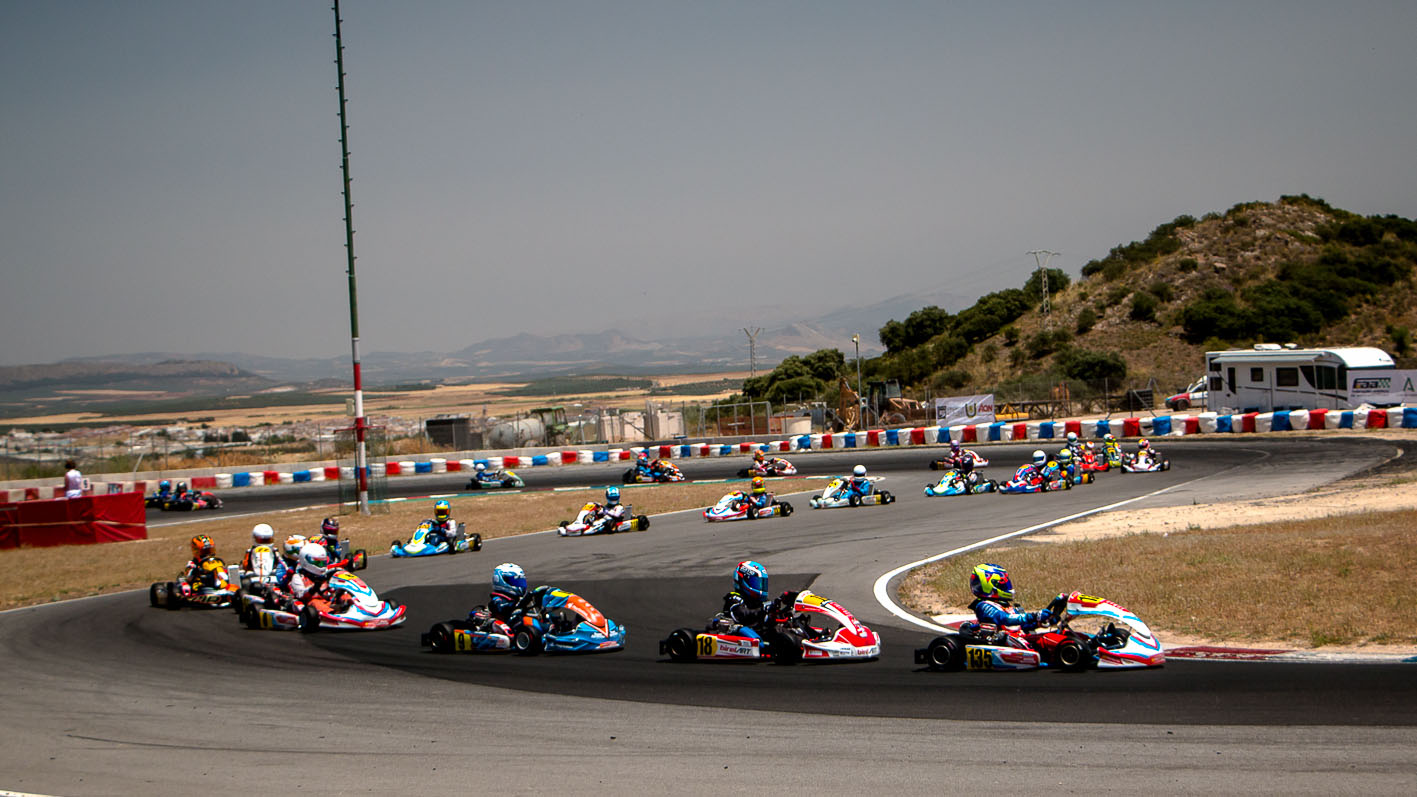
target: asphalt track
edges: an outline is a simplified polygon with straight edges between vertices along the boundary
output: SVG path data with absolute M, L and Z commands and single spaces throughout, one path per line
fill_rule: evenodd
M 431 788 L 465 791 L 751 791 L 764 786 L 835 793 L 868 789 L 1007 785 L 1027 793 L 1062 791 L 1325 793 L 1417 790 L 1417 670 L 1412 666 L 1172 661 L 1154 672 L 947 674 L 917 671 L 909 654 L 930 635 L 892 616 L 872 598 L 874 580 L 901 564 L 1052 519 L 1138 497 L 1137 507 L 1289 493 L 1378 465 L 1401 451 L 1392 443 L 1354 438 L 1327 439 L 1166 442 L 1174 468 L 1165 474 L 1102 475 L 1096 484 L 1057 494 L 925 498 L 929 450 L 907 449 L 794 457 L 804 473 L 836 472 L 861 459 L 901 498 L 893 506 L 811 511 L 804 504 L 790 518 L 708 525 L 690 513 L 656 517 L 649 531 L 573 540 L 543 534 L 488 541 L 482 553 L 418 560 L 375 559 L 364 576 L 381 593 L 410 604 L 410 624 L 387 633 L 302 635 L 246 631 L 225 611 L 157 612 L 139 592 L 0 613 L 0 789 L 63 794 L 174 793 L 235 786 L 248 776 L 304 793 L 400 793 Z M 884 636 L 880 661 L 828 666 L 671 664 L 657 655 L 657 641 L 675 627 L 699 625 L 716 609 L 734 562 L 755 557 L 770 567 L 775 590 L 808 586 L 840 601 Z M 506 559 L 523 564 L 532 581 L 570 588 L 631 629 L 624 652 L 587 657 L 436 655 L 418 648 L 418 633 L 485 600 L 489 570 Z M 586 483 L 612 482 L 623 468 L 591 466 L 545 473 Z M 690 477 L 725 477 L 742 464 L 739 459 L 687 461 Z M 992 446 L 993 476 L 1022 461 L 1032 446 Z M 454 491 L 466 480 L 418 477 L 418 492 Z

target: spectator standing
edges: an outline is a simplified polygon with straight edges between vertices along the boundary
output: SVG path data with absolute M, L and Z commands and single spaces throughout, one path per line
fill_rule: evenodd
M 83 497 L 84 493 L 84 480 L 75 460 L 70 459 L 65 461 L 65 498 L 67 499 Z

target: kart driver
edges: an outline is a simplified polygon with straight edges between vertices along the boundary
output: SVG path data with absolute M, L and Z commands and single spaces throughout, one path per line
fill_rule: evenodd
M 641 449 L 637 456 L 636 467 L 638 475 L 647 478 L 653 478 L 655 474 L 654 464 L 650 460 L 647 450 Z
M 474 466 L 474 474 L 473 478 L 478 482 L 493 482 L 498 481 L 495 473 L 487 470 L 486 464 L 477 461 Z
M 739 563 L 733 574 L 733 590 L 724 596 L 723 609 L 711 619 L 708 625 L 708 630 L 762 639 L 770 623 L 787 618 L 777 616 L 773 609 L 780 605 L 767 603 L 769 577 L 766 568 L 759 562 L 748 560 Z M 796 593 L 784 592 L 781 600 L 790 607 L 795 600 Z
M 1074 459 L 1080 458 L 1081 452 L 1081 443 L 1077 433 L 1069 431 L 1066 435 L 1066 445 L 1072 454 Z
M 743 497 L 749 508 L 754 510 L 755 515 L 758 510 L 768 509 L 774 502 L 773 495 L 766 491 L 765 482 L 763 476 L 754 476 L 752 480 L 751 493 Z
M 852 476 L 844 480 L 844 488 L 851 494 L 863 497 L 873 494 L 873 483 L 867 476 L 867 470 L 865 466 L 859 464 L 854 467 Z
M 215 556 L 213 540 L 207 535 L 196 535 L 190 541 L 192 556 L 179 580 L 194 588 L 204 586 L 214 589 L 224 586 L 226 582 L 226 566 L 223 560 Z
M 1147 439 L 1143 438 L 1138 441 L 1138 459 L 1144 457 L 1153 462 L 1160 461 L 1160 456 L 1159 451 L 1151 445 Z
M 961 470 L 964 462 L 968 461 L 972 465 L 973 461 L 973 457 L 968 451 L 963 449 L 958 440 L 951 440 L 950 443 L 951 450 L 950 454 L 946 459 L 946 465 L 950 468 Z
M 246 551 L 241 561 L 242 569 L 248 571 L 252 569 L 251 557 L 255 548 L 259 546 L 268 546 L 274 554 L 277 550 L 273 544 L 274 531 L 270 524 L 261 523 L 254 526 L 252 530 L 252 545 Z M 280 556 L 276 555 L 276 560 L 279 565 Z
M 450 515 L 450 502 L 445 499 L 439 499 L 434 506 L 434 518 L 423 522 L 430 524 L 426 539 L 429 545 L 436 546 L 453 538 L 456 534 L 457 526 Z
M 164 501 L 174 498 L 172 488 L 172 484 L 170 480 L 163 480 L 159 482 L 156 497 Z
M 1065 478 L 1071 481 L 1075 480 L 1076 472 L 1076 467 L 1072 450 L 1066 447 L 1058 451 L 1055 462 L 1056 461 L 1060 478 Z
M 966 491 L 972 493 L 979 482 L 980 477 L 978 473 L 974 471 L 974 464 L 973 457 L 969 456 L 963 456 L 955 467 L 966 487 Z
M 514 563 L 503 563 L 495 567 L 492 574 L 492 591 L 486 607 L 475 607 L 469 614 L 469 619 L 480 622 L 495 619 L 510 624 L 519 612 L 521 603 L 528 590 L 528 583 L 523 568 Z
M 1103 446 L 1105 455 L 1109 461 L 1114 461 L 1120 459 L 1120 451 L 1119 446 L 1114 435 L 1109 432 L 1104 435 L 1103 440 Z
M 1055 620 L 1046 608 L 1033 612 L 1016 611 L 1012 606 L 1014 592 L 1009 575 L 1005 569 L 995 564 L 977 564 L 970 575 L 969 588 L 975 599 L 969 606 L 979 623 L 996 626 L 1000 628 L 1017 627 L 1024 631 L 1030 631 L 1040 625 L 1048 625 Z
M 281 547 L 281 556 L 286 570 L 292 570 L 297 566 L 299 553 L 308 540 L 304 535 L 289 535 L 285 540 Z
M 605 502 L 603 506 L 598 505 L 595 511 L 595 521 L 606 527 L 612 528 L 627 518 L 627 507 L 620 503 L 620 489 L 613 485 L 606 488 L 605 495 Z
M 1036 484 L 1046 478 L 1048 462 L 1046 454 L 1041 450 L 1035 450 L 1031 456 L 1031 463 L 1021 466 L 1016 474 L 1016 479 L 1032 484 Z
M 277 596 L 288 599 L 292 603 L 306 604 L 326 589 L 331 571 L 328 554 L 323 545 L 316 542 L 308 541 L 300 548 L 297 558 L 296 566 L 288 570 L 273 589 Z

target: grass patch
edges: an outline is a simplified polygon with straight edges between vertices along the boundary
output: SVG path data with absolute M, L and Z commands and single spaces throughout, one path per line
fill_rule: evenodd
M 1187 531 L 1168 535 L 1139 534 L 1093 541 L 1047 544 L 1022 542 L 976 551 L 912 572 L 901 593 L 917 611 L 932 612 L 942 605 L 962 607 L 969 603 L 968 575 L 977 562 L 996 562 L 1009 570 L 1026 608 L 1037 608 L 1057 593 L 1077 590 L 1114 599 L 1139 614 L 1165 640 L 1166 631 L 1222 641 L 1273 640 L 1317 646 L 1375 643 L 1408 645 L 1417 643 L 1417 629 L 1411 624 L 1412 606 L 1417 603 L 1417 580 L 1411 578 L 1417 563 L 1417 511 L 1393 511 L 1323 519 Z
M 148 540 L 98 545 L 0 550 L 0 610 L 145 587 L 152 582 L 174 578 L 189 557 L 189 539 L 198 533 L 212 536 L 218 553 L 228 564 L 238 562 L 250 542 L 250 529 L 262 521 L 275 527 L 278 543 L 290 534 L 317 534 L 323 517 L 336 513 L 333 507 L 275 512 L 265 515 L 213 520 L 150 528 Z M 562 492 L 488 493 L 451 498 L 453 516 L 486 540 L 554 528 L 561 519 L 572 519 L 582 503 L 603 500 L 603 489 L 589 489 Z M 358 548 L 365 548 L 372 554 L 386 553 L 393 538 L 406 539 L 419 521 L 432 515 L 433 498 L 391 503 L 389 514 L 339 516 L 343 533 Z M 633 506 L 635 513 L 648 515 L 709 506 L 726 493 L 746 483 L 665 485 L 625 488 L 622 499 Z M 823 488 L 827 479 L 769 481 L 775 493 Z M 387 559 L 377 559 L 368 572 L 377 590 L 380 570 L 390 567 Z

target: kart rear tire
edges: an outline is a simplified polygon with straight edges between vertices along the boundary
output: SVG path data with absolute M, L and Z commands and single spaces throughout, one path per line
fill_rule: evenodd
M 881 505 L 894 503 L 895 499 L 894 495 L 888 491 L 880 491 L 881 499 Z
M 363 570 L 368 568 L 368 559 L 367 550 L 360 549 L 355 551 L 351 561 L 351 569 L 356 570 Z
M 175 582 L 166 582 L 166 600 L 163 607 L 169 610 L 177 610 L 181 608 L 183 602 L 177 597 L 179 594 Z
M 648 516 L 643 515 L 639 515 L 635 517 L 636 523 L 635 527 L 639 530 L 645 530 L 649 528 L 650 524 L 650 520 Z
M 1091 659 L 1090 653 L 1082 643 L 1074 639 L 1067 639 L 1060 643 L 1054 650 L 1054 660 L 1061 671 L 1068 672 L 1077 672 L 1086 669 Z
M 747 478 L 751 475 L 749 469 L 745 468 L 740 470 L 736 473 L 738 478 Z
M 168 598 L 168 593 L 166 589 L 166 585 L 160 582 L 155 582 L 150 585 L 149 595 L 151 606 L 155 608 L 165 608 Z
M 964 646 L 957 637 L 949 636 L 940 636 L 932 640 L 927 647 L 927 653 L 928 667 L 933 670 L 944 671 L 956 671 L 964 669 Z
M 635 480 L 635 470 L 632 469 L 625 472 L 622 477 L 622 483 L 627 484 L 633 483 Z
M 929 464 L 929 469 L 936 471 L 940 469 L 940 462 L 937 460 L 931 460 Z
M 855 494 L 848 495 L 848 505 L 852 507 L 859 507 L 861 504 L 861 497 Z
M 430 647 L 434 653 L 451 653 L 454 648 L 454 628 L 449 622 L 435 624 L 430 630 L 428 635 Z
M 671 633 L 665 641 L 665 647 L 671 661 L 692 661 L 696 659 L 696 635 L 687 629 L 678 629 Z
M 475 533 L 471 536 L 471 540 L 469 548 L 472 551 L 480 551 L 482 547 L 482 538 L 479 533 Z
M 314 633 L 320 630 L 320 619 L 318 610 L 313 605 L 307 605 L 301 611 L 299 618 L 299 630 L 303 633 Z
M 780 502 L 782 516 L 785 517 L 790 516 L 794 510 L 793 506 L 789 502 Z
M 523 628 L 516 633 L 511 643 L 512 651 L 518 655 L 533 655 L 540 652 L 542 646 L 540 637 L 530 630 Z

